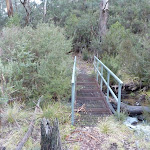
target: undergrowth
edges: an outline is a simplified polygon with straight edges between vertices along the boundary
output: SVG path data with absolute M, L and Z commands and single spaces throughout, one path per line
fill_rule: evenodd
M 72 111 L 64 104 L 59 102 L 57 102 L 51 103 L 53 102 L 49 103 L 49 104 L 44 106 L 43 109 L 43 114 L 42 112 L 41 118 L 45 117 L 45 118 L 53 120 L 56 118 L 58 119 L 60 124 L 62 124 L 69 123 L 70 121 L 70 113 L 68 113 Z
M 31 99 L 37 99 L 40 95 L 44 95 L 45 99 L 53 99 L 57 100 L 64 99 L 68 98 L 70 94 L 70 84 L 72 69 L 72 65 L 73 65 L 71 56 L 66 54 L 67 52 L 71 50 L 72 46 L 72 42 L 70 39 L 66 39 L 64 35 L 65 34 L 63 29 L 54 26 L 54 24 L 49 25 L 47 24 L 39 24 L 36 29 L 29 27 L 21 28 L 19 27 L 3 28 L 0 39 L 0 46 L 2 51 L 2 55 L 0 59 L 0 69 L 2 85 L 3 85 L 0 95 L 3 98 L 7 98 L 8 100 L 14 98 L 27 102 Z
M 134 149 L 139 149 L 148 150 L 150 147 L 150 145 L 146 139 L 144 135 L 140 134 L 141 135 L 133 133 L 135 131 L 130 129 L 119 121 L 117 121 L 115 117 L 111 116 L 109 117 L 104 118 L 99 122 L 98 127 L 99 131 L 103 134 L 107 135 L 107 140 L 105 140 L 102 146 L 102 149 L 111 149 L 112 144 L 113 145 L 116 145 L 117 149 L 127 149 L 125 148 Z M 137 146 L 137 143 L 141 143 L 139 144 Z
M 0 147 L 2 146 L 7 148 L 8 149 L 15 149 L 20 140 L 21 140 L 27 131 L 34 114 L 34 111 L 35 107 L 30 108 L 25 106 L 25 104 L 18 103 L 14 103 L 10 105 L 6 105 L 0 110 L 2 111 L 1 116 L 2 117 L 1 124 L 0 137 L 1 135 L 0 142 Z M 59 123 L 59 128 L 61 133 L 62 141 L 64 141 L 66 136 L 72 131 L 73 131 L 74 127 L 70 125 L 70 108 L 67 104 L 59 102 L 50 102 L 42 106 L 42 108 L 38 109 L 38 113 L 37 111 L 35 118 L 36 118 L 34 125 L 34 129 L 33 132 L 31 136 L 26 143 L 23 148 L 23 150 L 30 149 L 40 149 L 40 137 L 41 133 L 40 129 L 41 119 L 44 117 L 52 121 L 56 118 L 58 119 Z
M 2 120 L 7 122 L 8 123 L 12 124 L 15 123 L 16 123 L 21 120 L 28 117 L 29 115 L 30 114 L 26 111 L 22 110 L 22 108 L 20 108 L 25 106 L 23 104 L 21 105 L 17 103 L 12 104 L 14 105 L 6 105 L 3 109 L 1 116 L 2 116 Z

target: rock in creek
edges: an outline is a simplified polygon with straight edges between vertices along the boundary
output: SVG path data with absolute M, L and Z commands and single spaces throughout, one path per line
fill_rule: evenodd
M 138 123 L 138 119 L 135 117 L 127 117 L 126 122 L 125 120 L 125 124 L 137 125 L 136 124 Z
M 126 126 L 135 131 L 136 131 L 137 135 L 138 134 L 144 133 L 146 136 L 146 140 L 147 138 L 150 142 L 150 126 L 144 123 L 138 123 L 138 119 L 135 117 L 127 117 L 126 121 L 124 123 Z M 142 118 L 141 119 L 142 121 Z
M 138 115 L 137 118 L 139 121 L 144 121 L 145 117 L 144 119 L 143 115 Z

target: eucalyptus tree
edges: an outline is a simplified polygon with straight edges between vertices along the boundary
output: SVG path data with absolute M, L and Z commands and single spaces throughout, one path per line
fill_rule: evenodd
M 7 16 L 7 13 L 5 9 L 6 9 L 6 4 L 5 0 L 0 0 L 0 28 L 1 28 L 5 25 Z
M 7 8 L 8 17 L 12 17 L 13 15 L 13 8 L 12 1 L 10 0 L 6 0 L 6 4 Z
M 100 5 L 100 20 L 99 25 L 100 39 L 100 41 L 102 37 L 106 35 L 107 27 L 108 13 L 108 0 L 101 0 Z

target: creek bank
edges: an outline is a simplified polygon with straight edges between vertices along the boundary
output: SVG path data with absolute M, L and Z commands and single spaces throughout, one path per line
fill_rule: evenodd
M 136 134 L 140 135 L 141 134 L 145 135 L 145 139 L 148 141 L 150 141 L 150 125 L 147 124 L 146 121 L 139 121 L 137 117 L 127 117 L 125 121 L 124 122 L 125 125 L 132 130 L 134 130 Z
M 142 85 L 140 85 L 137 83 L 130 82 L 132 83 L 123 84 L 121 92 L 122 95 L 121 100 L 121 111 L 127 112 L 129 115 L 130 116 L 142 115 L 144 111 L 145 112 L 150 113 L 150 94 L 148 94 L 150 90 L 149 86 L 145 87 Z M 114 109 L 116 110 L 117 108 L 117 103 L 114 99 L 113 96 L 111 99 L 110 97 L 110 102 Z M 116 95 L 118 95 L 118 85 L 112 85 L 111 88 L 115 94 Z M 105 96 L 107 93 L 107 87 L 105 87 L 104 90 Z
M 141 135 L 139 134 L 143 134 L 144 135 L 146 140 L 150 141 L 150 126 L 148 123 L 148 122 L 143 114 L 143 112 L 149 113 L 150 115 L 150 96 L 148 93 L 149 90 L 150 92 L 150 87 L 145 87 L 140 85 L 136 83 L 130 82 L 132 83 L 125 84 L 123 85 L 122 92 L 122 98 L 121 107 L 121 111 L 125 112 L 129 115 L 128 116 L 125 121 L 124 124 L 132 130 L 134 130 L 136 134 Z M 110 102 L 115 110 L 117 109 L 117 105 L 116 101 L 113 100 L 115 99 L 110 99 Z M 113 90 L 117 96 L 118 93 L 117 86 L 112 86 Z

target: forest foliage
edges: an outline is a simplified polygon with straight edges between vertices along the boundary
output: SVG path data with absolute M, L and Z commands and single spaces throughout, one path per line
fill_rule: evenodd
M 48 100 L 52 99 L 59 99 L 68 96 L 69 92 L 71 76 L 72 61 L 70 56 L 66 55 L 67 52 L 71 50 L 72 45 L 71 44 L 71 40 L 67 40 L 64 35 L 64 30 L 58 27 L 55 27 L 52 23 L 50 26 L 47 24 L 38 24 L 36 29 L 29 27 L 21 28 L 16 26 L 9 28 L 7 27 L 2 29 L 2 36 L 0 39 L 0 44 L 2 49 L 2 53 L 0 65 L 0 70 L 3 77 L 3 89 L 1 95 L 8 100 L 15 97 L 22 100 L 28 100 L 32 98 L 36 98 L 40 95 L 44 95 Z
M 100 27 L 100 0 L 51 0 L 47 1 L 46 10 L 46 14 L 44 17 L 44 4 L 45 0 L 41 0 L 40 5 L 32 1 L 28 1 L 29 20 L 26 23 L 26 11 L 19 0 L 13 1 L 13 17 L 8 17 L 5 10 L 6 6 L 5 1 L 0 1 L 1 6 L 0 13 L 0 113 L 0 124 L 2 122 L 2 129 L 3 133 L 1 139 L 8 149 L 15 149 L 16 145 L 27 131 L 30 122 L 33 114 L 37 117 L 34 126 L 34 132 L 25 145 L 25 149 L 39 149 L 40 145 L 40 120 L 44 117 L 51 120 L 58 118 L 60 125 L 60 131 L 63 141 L 72 134 L 75 127 L 70 125 L 70 103 L 71 91 L 71 78 L 73 62 L 72 52 L 75 53 L 80 52 L 84 61 L 93 60 L 93 55 L 97 55 L 107 67 L 111 69 L 122 80 L 121 75 L 125 73 L 138 80 L 142 84 L 146 86 L 150 86 L 150 0 L 109 0 L 109 7 L 107 25 L 107 32 L 105 36 L 101 38 L 99 27 Z M 104 140 L 103 146 L 107 149 L 117 143 L 121 148 L 129 144 L 135 148 L 134 144 L 139 145 L 135 139 L 137 138 L 142 148 L 149 147 L 147 140 L 144 135 L 135 136 L 116 120 L 107 118 L 98 123 L 98 128 L 100 132 L 100 137 L 106 136 L 108 140 Z M 36 106 L 36 102 L 42 95 L 44 96 L 37 114 L 34 114 L 34 109 Z M 119 117 L 124 119 L 125 116 L 123 112 Z M 149 118 L 149 114 L 144 112 L 143 114 Z M 117 132 L 119 127 L 121 130 L 116 135 L 115 129 Z M 75 141 L 75 149 L 79 149 Z M 123 140 L 119 141 L 121 136 L 123 136 Z M 104 70 L 104 77 L 106 77 L 106 73 Z M 1 103 L 8 103 L 2 106 Z M 110 79 L 111 83 L 115 81 Z M 129 139 L 129 135 L 133 136 Z M 18 100 L 22 102 L 19 104 Z M 11 103 L 14 99 L 15 102 Z M 98 141 L 94 139 L 96 143 Z M 70 145 L 73 146 L 72 142 Z
M 71 71 L 71 57 L 65 54 L 71 50 L 83 53 L 83 59 L 87 61 L 90 56 L 89 53 L 98 54 L 99 58 L 116 74 L 123 71 L 137 78 L 142 84 L 149 85 L 150 83 L 150 13 L 150 4 L 149 0 L 123 0 L 109 1 L 109 7 L 108 28 L 106 36 L 100 42 L 99 23 L 100 9 L 99 0 L 73 1 L 62 0 L 52 0 L 47 2 L 47 11 L 44 21 L 43 18 L 43 10 L 44 0 L 39 5 L 33 2 L 30 3 L 30 18 L 28 26 L 24 27 L 25 23 L 25 11 L 22 5 L 18 3 L 18 9 L 14 10 L 14 17 L 10 18 L 6 18 L 6 15 L 0 15 L 1 31 L 0 46 L 3 50 L 1 58 L 1 72 L 4 77 L 4 82 L 5 92 L 0 94 L 6 97 L 20 97 L 23 99 L 29 99 L 43 94 L 50 98 L 59 99 L 65 97 L 69 94 Z

